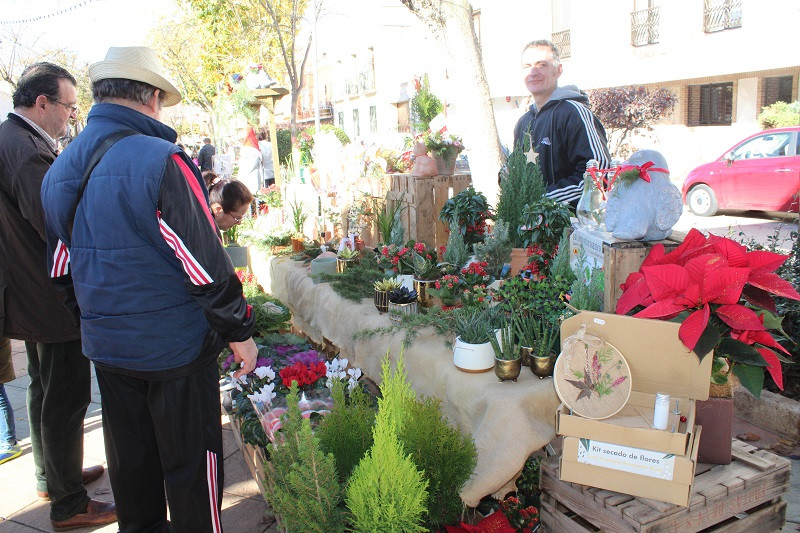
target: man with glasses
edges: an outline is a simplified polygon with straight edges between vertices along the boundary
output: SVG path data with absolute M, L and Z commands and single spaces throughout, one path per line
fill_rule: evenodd
M 514 131 L 514 147 L 521 143 L 524 151 L 532 150 L 542 172 L 546 187 L 546 196 L 561 202 L 576 205 L 582 193 L 582 183 L 587 161 L 591 159 L 599 161 L 600 168 L 608 168 L 610 161 L 604 128 L 600 122 L 589 110 L 587 97 L 573 84 L 558 88 L 558 78 L 562 75 L 563 66 L 560 62 L 560 54 L 556 46 L 548 40 L 536 40 L 525 46 L 522 56 L 522 72 L 524 81 L 534 100 L 528 111 L 519 119 Z
M 48 278 L 46 253 L 46 230 L 39 190 L 45 174 L 56 158 L 56 141 L 68 131 L 69 122 L 76 112 L 76 79 L 65 69 L 49 63 L 36 63 L 24 71 L 13 94 L 14 111 L 0 126 L 0 271 L 0 329 L 3 337 L 24 340 L 28 357 L 29 384 L 27 399 L 32 447 L 39 499 L 50 499 L 50 518 L 55 528 L 89 527 L 116 522 L 115 504 L 90 500 L 84 485 L 100 477 L 104 470 L 100 465 L 83 470 L 83 420 L 90 401 L 90 361 L 83 355 L 79 326 L 62 304 L 62 299 Z

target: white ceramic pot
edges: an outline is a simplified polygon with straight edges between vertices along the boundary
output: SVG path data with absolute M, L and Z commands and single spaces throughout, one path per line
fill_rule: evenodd
M 471 344 L 461 341 L 460 337 L 456 337 L 453 350 L 454 358 L 454 365 L 460 370 L 465 372 L 474 373 L 484 372 L 493 370 L 494 366 L 495 355 L 491 343 L 475 344 Z
M 409 274 L 402 274 L 396 276 L 400 282 L 402 287 L 406 287 L 410 291 L 414 289 L 413 282 L 414 276 Z

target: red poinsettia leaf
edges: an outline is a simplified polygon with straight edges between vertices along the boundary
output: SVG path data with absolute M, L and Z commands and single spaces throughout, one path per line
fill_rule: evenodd
M 773 272 L 779 267 L 788 259 L 789 255 L 780 254 L 763 250 L 755 250 L 747 253 L 747 259 L 751 268 L 755 271 Z
M 753 305 L 773 312 L 777 312 L 775 303 L 772 297 L 767 291 L 753 286 L 747 283 L 743 289 L 742 295 L 746 301 Z
M 732 328 L 738 330 L 763 330 L 765 329 L 757 314 L 751 309 L 739 304 L 721 305 L 716 311 L 716 315 L 724 322 Z
M 709 320 L 710 312 L 708 304 L 705 304 L 702 308 L 692 313 L 681 325 L 679 329 L 679 338 L 690 351 L 694 349 L 700 337 L 703 333 Z
M 617 303 L 616 310 L 616 314 L 626 314 L 639 305 L 646 305 L 646 300 L 651 294 L 644 277 L 641 273 L 635 272 L 629 275 L 625 283 L 620 286 L 624 291 Z
M 746 256 L 748 250 L 743 245 L 728 238 L 721 237 L 714 235 L 709 235 L 708 241 L 712 246 L 714 252 L 726 258 L 730 266 L 737 267 L 748 267 L 750 266 Z
M 767 291 L 778 296 L 798 300 L 800 300 L 800 295 L 792 286 L 788 281 L 784 280 L 776 274 L 769 272 L 760 271 L 752 272 L 749 277 L 748 283 L 754 286 Z
M 767 348 L 757 348 L 758 351 L 767 363 L 767 368 L 773 380 L 780 390 L 784 390 L 781 364 L 776 354 L 771 350 Z
M 632 316 L 639 318 L 651 318 L 664 319 L 666 320 L 671 318 L 685 309 L 685 307 L 674 303 L 673 301 L 664 300 L 656 302 Z
M 701 232 L 693 227 L 688 233 L 681 244 L 662 259 L 661 264 L 669 263 L 678 264 L 685 264 L 684 258 L 690 258 L 697 250 L 706 246 L 707 242 L 705 237 Z
M 700 285 L 696 283 L 690 283 L 684 290 L 683 294 L 676 297 L 675 302 L 677 304 L 692 308 L 702 306 Z
M 657 301 L 674 299 L 677 295 L 682 294 L 689 282 L 689 276 L 685 268 L 674 264 L 666 264 L 647 267 L 642 267 L 641 269 L 654 300 Z
M 748 344 L 759 344 L 768 347 L 775 348 L 789 355 L 789 352 L 781 345 L 780 345 L 768 331 L 755 331 L 751 332 L 748 332 Z
M 734 304 L 739 302 L 743 288 L 748 279 L 750 272 L 750 268 L 740 268 L 726 267 L 707 274 L 703 284 L 701 286 L 701 297 L 703 302 L 707 303 L 730 304 Z
M 642 267 L 656 265 L 661 264 L 665 256 L 665 248 L 663 244 L 659 243 L 652 247 L 647 256 L 641 265 Z

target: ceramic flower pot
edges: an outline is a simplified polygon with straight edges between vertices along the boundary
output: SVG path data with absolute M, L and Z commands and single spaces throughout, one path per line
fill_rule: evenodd
M 311 268 L 311 274 L 314 285 L 319 283 L 322 281 L 317 276 L 322 273 L 329 274 L 336 273 L 337 269 L 337 264 L 336 266 L 337 259 L 333 257 L 319 257 L 312 260 L 310 264 Z
M 496 375 L 501 382 L 508 380 L 515 382 L 519 376 L 521 369 L 521 360 L 520 358 L 509 360 L 503 360 L 495 358 L 494 365 L 494 370 Z
M 376 289 L 374 295 L 374 304 L 377 310 L 381 313 L 387 313 L 389 304 L 388 297 L 388 291 L 380 291 Z
M 341 273 L 354 265 L 358 264 L 358 258 L 350 259 L 346 259 L 336 258 L 336 272 Z
M 520 358 L 522 366 L 529 367 L 531 366 L 531 359 L 533 355 L 534 347 L 520 346 L 519 349 Z
M 439 175 L 449 176 L 454 175 L 457 156 L 455 153 L 451 158 L 447 159 L 442 156 L 437 154 L 433 154 L 432 157 L 437 167 L 437 171 Z
M 532 372 L 541 379 L 545 377 L 552 376 L 557 355 L 554 351 L 548 356 L 539 356 L 531 353 L 530 366 Z
M 436 280 L 419 280 L 415 278 L 413 281 L 413 289 L 417 291 L 417 300 L 420 307 L 427 308 L 433 306 L 433 298 L 430 293 L 430 290 L 435 288 Z
M 394 322 L 401 322 L 403 314 L 416 314 L 418 310 L 417 301 L 403 304 L 397 304 L 392 302 L 388 302 L 388 311 L 390 320 Z
M 488 371 L 494 369 L 494 352 L 491 343 L 471 344 L 463 342 L 460 337 L 456 337 L 453 350 L 454 358 L 454 364 L 460 371 L 471 373 L 479 373 Z

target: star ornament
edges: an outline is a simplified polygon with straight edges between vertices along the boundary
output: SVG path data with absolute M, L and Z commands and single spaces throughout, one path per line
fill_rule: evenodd
M 539 155 L 535 150 L 534 144 L 530 133 L 527 134 L 528 139 L 528 143 L 530 147 L 528 151 L 525 152 L 527 163 L 536 163 Z

